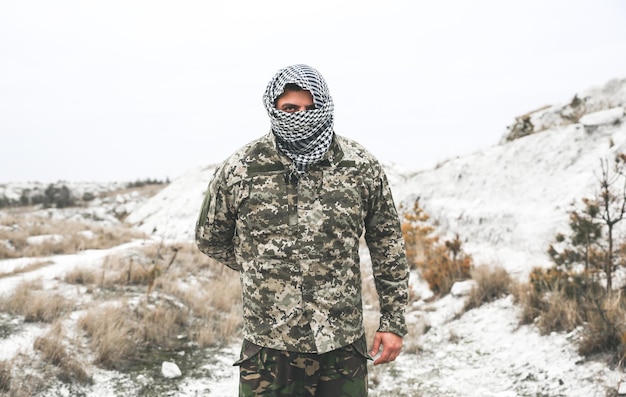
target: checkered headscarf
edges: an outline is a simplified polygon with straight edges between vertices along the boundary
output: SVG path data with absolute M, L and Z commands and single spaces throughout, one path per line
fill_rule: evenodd
M 305 172 L 308 165 L 313 164 L 321 160 L 330 146 L 333 136 L 333 115 L 334 105 L 325 81 L 319 72 L 310 66 L 299 64 L 286 67 L 278 71 L 269 83 L 263 96 L 264 105 L 270 117 L 272 129 L 279 149 L 293 160 L 296 170 L 300 173 Z M 316 109 L 291 113 L 284 112 L 275 108 L 276 99 L 283 93 L 285 85 L 290 83 L 295 84 L 304 90 L 310 90 Z

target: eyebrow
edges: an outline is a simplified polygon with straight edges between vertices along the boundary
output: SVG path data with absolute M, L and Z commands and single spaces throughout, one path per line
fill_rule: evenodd
M 280 107 L 281 110 L 287 108 L 292 107 L 299 108 L 299 105 L 290 103 L 283 103 Z M 311 104 L 311 105 L 305 107 L 306 110 L 312 110 L 316 108 L 315 104 Z
M 298 105 L 290 103 L 283 103 L 281 107 L 281 108 L 292 107 L 298 107 Z

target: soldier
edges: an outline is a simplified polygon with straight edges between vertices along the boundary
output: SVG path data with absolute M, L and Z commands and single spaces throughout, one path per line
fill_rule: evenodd
M 240 359 L 234 364 L 240 367 L 239 396 L 367 396 L 367 361 L 380 354 L 374 361 L 374 365 L 391 362 L 399 355 L 406 330 L 404 313 L 408 297 L 408 269 L 399 220 L 386 176 L 379 162 L 361 144 L 333 133 L 333 102 L 324 79 L 317 70 L 306 65 L 292 65 L 278 71 L 267 86 L 263 100 L 271 122 L 271 132 L 240 149 L 217 168 L 207 190 L 196 228 L 196 242 L 202 252 L 240 273 L 243 297 L 243 343 Z M 363 320 L 359 244 L 363 234 L 370 253 L 373 273 L 380 303 L 380 324 L 368 353 Z

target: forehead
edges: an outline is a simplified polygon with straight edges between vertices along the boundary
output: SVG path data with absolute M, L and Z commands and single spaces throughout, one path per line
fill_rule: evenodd
M 276 99 L 276 104 L 290 103 L 295 104 L 313 104 L 313 97 L 310 91 L 306 90 L 301 90 L 287 89 Z

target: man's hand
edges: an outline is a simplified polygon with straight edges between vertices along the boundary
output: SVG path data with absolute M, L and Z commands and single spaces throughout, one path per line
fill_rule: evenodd
M 376 332 L 370 354 L 374 356 L 378 355 L 382 346 L 382 354 L 374 361 L 374 365 L 388 363 L 394 361 L 400 353 L 402 347 L 403 341 L 402 337 L 390 332 Z

